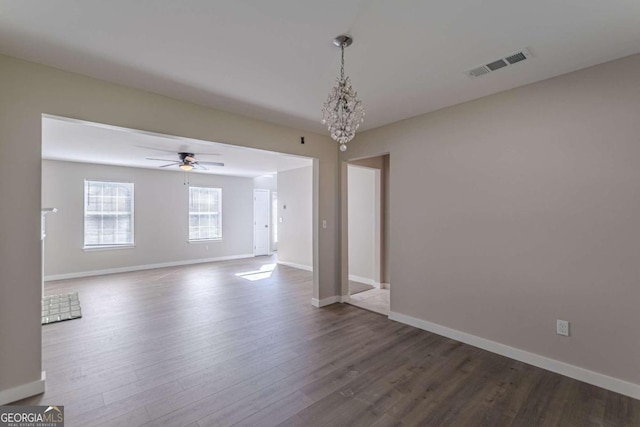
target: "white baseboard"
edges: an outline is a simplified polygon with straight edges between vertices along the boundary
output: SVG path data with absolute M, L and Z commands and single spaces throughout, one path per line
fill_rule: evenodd
M 41 379 L 9 389 L 0 391 L 0 405 L 5 405 L 29 397 L 40 394 L 45 392 L 46 375 L 45 371 L 41 371 Z
M 506 345 L 427 321 L 399 313 L 391 312 L 388 317 L 393 320 L 431 332 L 513 359 L 550 371 L 587 383 L 640 400 L 640 385 L 595 372 L 573 365 Z
M 312 306 L 319 308 L 330 305 L 336 303 L 341 303 L 348 302 L 349 298 L 348 294 L 343 296 L 334 296 L 326 298 L 319 300 L 315 298 L 312 298 Z
M 375 280 L 359 276 L 353 275 L 349 275 L 349 280 L 368 285 L 373 286 L 378 289 L 381 287 L 381 283 L 375 281 Z
M 390 289 L 391 284 L 389 283 L 384 283 L 384 282 L 380 284 L 380 288 L 383 289 L 387 289 L 391 290 Z
M 249 258 L 253 258 L 254 254 L 240 254 L 242 255 L 237 255 L 209 258 L 188 260 L 142 265 L 123 267 L 112 268 L 108 269 L 71 273 L 44 276 L 44 281 L 62 280 L 86 277 L 101 275 L 139 271 L 153 269 L 179 266 L 196 264 L 232 260 Z
M 340 302 L 340 297 L 338 296 L 334 296 L 326 298 L 320 300 L 315 298 L 312 298 L 312 305 L 315 307 L 319 308 L 336 303 Z
M 310 266 L 291 262 L 283 261 L 278 260 L 277 263 L 278 264 L 290 267 L 304 270 L 312 272 L 313 268 Z

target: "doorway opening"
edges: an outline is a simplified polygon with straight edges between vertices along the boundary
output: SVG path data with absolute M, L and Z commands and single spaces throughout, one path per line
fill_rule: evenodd
M 215 142 L 163 134 L 44 114 L 42 115 L 43 294 L 47 294 L 45 282 L 136 271 L 251 258 L 270 254 L 271 259 L 260 258 L 259 274 L 236 276 L 254 281 L 266 280 L 277 273 L 277 264 L 310 270 L 318 264 L 318 184 L 318 159 Z M 312 298 L 319 294 L 318 276 L 304 273 L 312 288 Z M 45 213 L 47 217 L 46 240 L 44 232 Z M 254 227 L 259 220 L 261 230 Z
M 347 217 L 348 239 L 348 301 L 353 305 L 386 315 L 390 313 L 390 282 L 388 270 L 388 251 L 387 247 L 388 237 L 389 155 L 375 157 L 352 161 L 347 164 Z

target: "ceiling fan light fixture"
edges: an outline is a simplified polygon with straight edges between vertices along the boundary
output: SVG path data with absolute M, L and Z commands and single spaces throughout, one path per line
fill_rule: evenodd
M 192 164 L 184 163 L 180 165 L 179 164 L 179 168 L 185 171 L 191 171 L 193 168 Z

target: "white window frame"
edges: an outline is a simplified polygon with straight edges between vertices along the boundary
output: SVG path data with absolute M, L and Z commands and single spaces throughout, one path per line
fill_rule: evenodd
M 117 249 L 126 249 L 135 247 L 135 186 L 133 182 L 118 181 L 114 181 L 99 179 L 85 179 L 83 190 L 84 195 L 83 202 L 83 249 L 86 251 L 102 250 Z M 105 244 L 86 244 L 86 230 L 87 224 L 86 220 L 87 216 L 87 184 L 91 182 L 95 183 L 114 184 L 125 184 L 130 185 L 131 199 L 131 243 L 115 244 L 111 243 Z
M 216 241 L 221 241 L 223 237 L 222 220 L 223 209 L 223 205 L 222 188 L 218 187 L 213 187 L 197 185 L 192 185 L 194 186 L 189 186 L 188 203 L 187 209 L 188 211 L 188 242 L 191 243 L 207 242 Z M 211 238 L 201 238 L 191 239 L 191 231 L 190 218 L 192 214 L 191 207 L 191 189 L 194 188 L 211 190 L 215 190 L 218 194 L 218 212 L 217 212 L 219 236 Z

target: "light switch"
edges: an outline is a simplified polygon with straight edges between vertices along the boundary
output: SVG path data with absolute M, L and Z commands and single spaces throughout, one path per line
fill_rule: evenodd
M 322 228 L 325 229 L 327 228 L 327 222 L 326 220 L 322 220 Z

